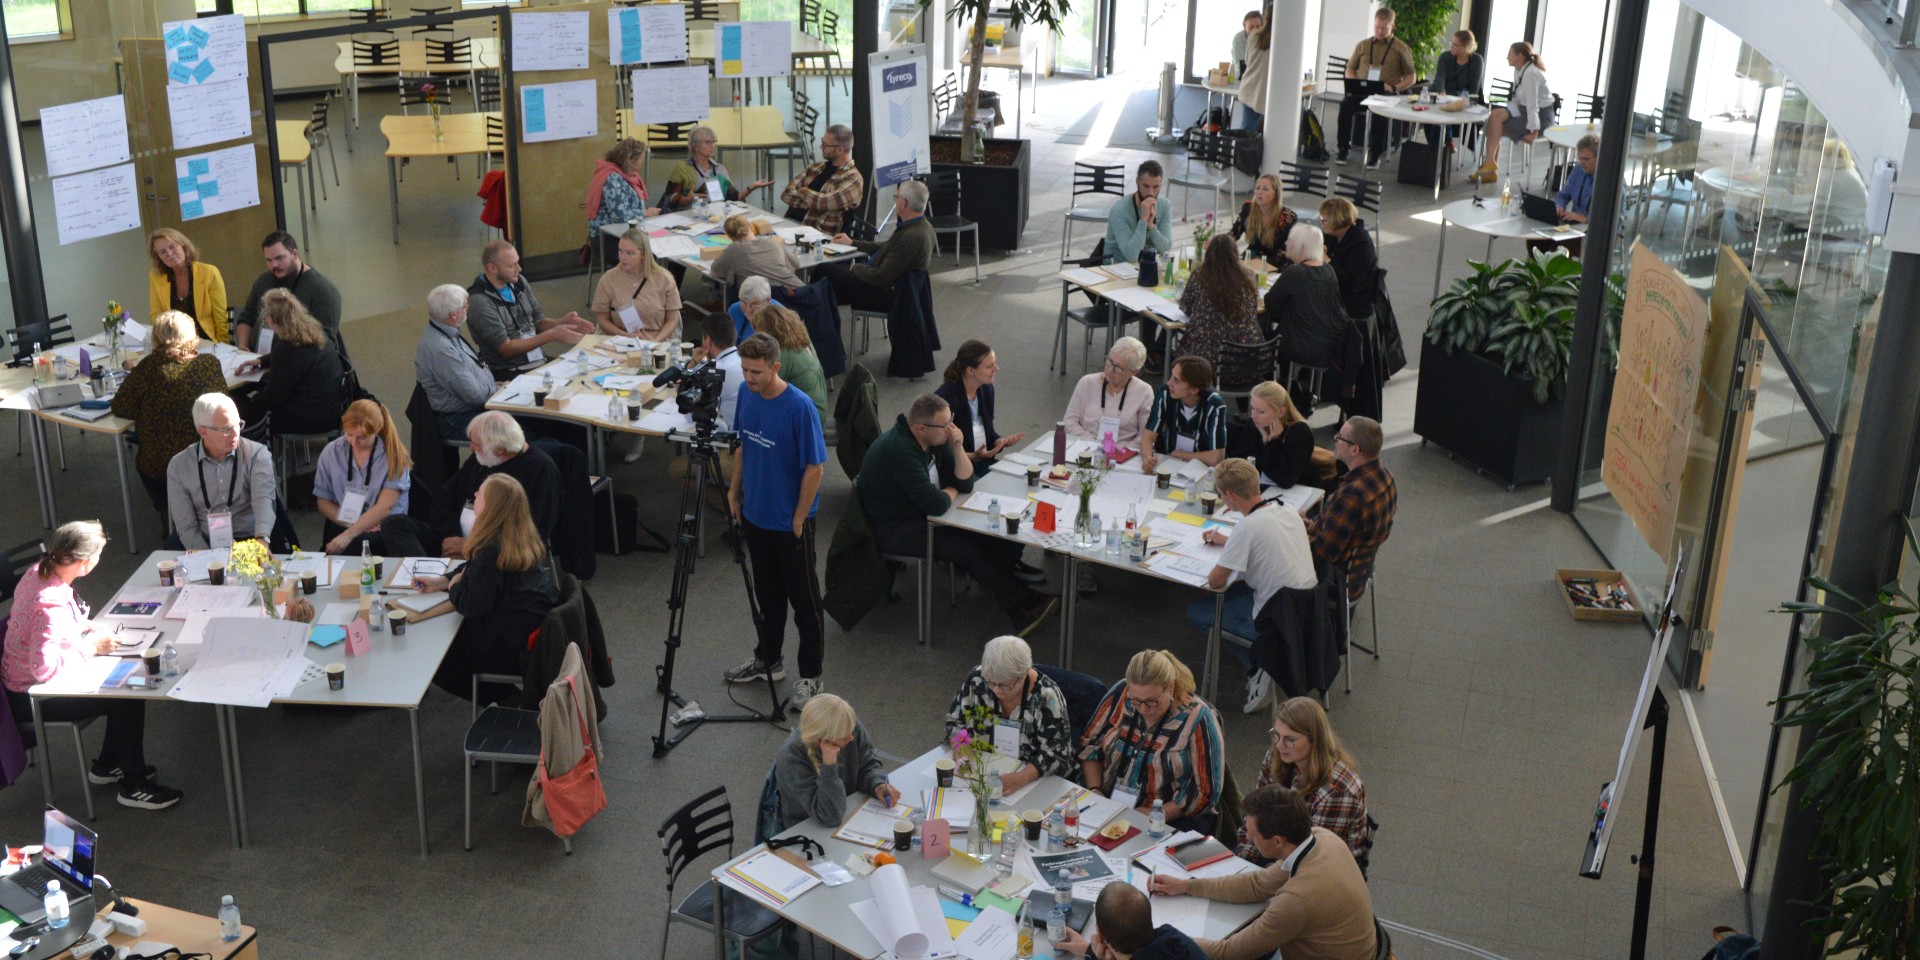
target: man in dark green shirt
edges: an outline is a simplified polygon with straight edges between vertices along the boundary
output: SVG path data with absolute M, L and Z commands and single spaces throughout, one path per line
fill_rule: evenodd
M 932 394 L 924 394 L 868 449 L 855 483 L 871 530 L 883 553 L 924 557 L 929 516 L 943 516 L 973 489 L 973 470 L 960 431 L 954 426 L 947 402 Z M 1006 613 L 1019 635 L 1026 636 L 1052 614 L 1059 600 L 1033 591 L 1027 581 L 1044 580 L 1043 572 L 1020 561 L 1024 546 L 1018 542 L 943 525 L 934 530 L 933 559 L 951 562 L 984 587 Z
M 926 217 L 930 196 L 925 183 L 909 180 L 897 185 L 895 199 L 896 230 L 885 242 L 857 240 L 843 233 L 832 238 L 835 243 L 851 245 L 872 256 L 864 263 L 835 263 L 822 266 L 817 273 L 830 278 L 838 303 L 857 309 L 883 313 L 889 310 L 894 283 L 909 270 L 927 270 L 938 239 Z
M 255 350 L 255 329 L 259 322 L 260 302 L 267 291 L 277 288 L 288 289 L 320 324 L 343 362 L 351 363 L 340 332 L 342 308 L 341 292 L 331 281 L 304 261 L 296 240 L 288 233 L 277 230 L 268 234 L 262 244 L 267 268 L 256 280 L 234 322 L 234 343 L 244 350 Z

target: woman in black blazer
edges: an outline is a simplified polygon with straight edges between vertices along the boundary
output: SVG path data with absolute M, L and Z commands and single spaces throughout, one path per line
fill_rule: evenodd
M 959 347 L 944 373 L 944 383 L 934 392 L 948 403 L 953 423 L 961 432 L 965 449 L 974 462 L 976 473 L 991 466 L 1001 451 L 1024 440 L 1025 433 L 1002 437 L 994 429 L 994 380 L 998 369 L 997 360 L 991 347 L 982 341 L 968 340 Z
M 1350 318 L 1362 319 L 1373 315 L 1376 292 L 1375 273 L 1378 263 L 1376 248 L 1363 220 L 1359 219 L 1357 209 L 1347 198 L 1333 197 L 1320 204 L 1323 231 L 1327 239 L 1326 251 L 1338 280 L 1342 305 Z

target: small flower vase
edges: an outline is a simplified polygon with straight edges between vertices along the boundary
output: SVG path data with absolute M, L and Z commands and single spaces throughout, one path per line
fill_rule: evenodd
M 973 824 L 968 833 L 967 852 L 974 857 L 983 861 L 992 853 L 992 817 L 989 802 L 984 795 L 975 793 L 974 798 Z
M 438 102 L 429 104 L 432 126 L 432 138 L 435 143 L 443 142 L 444 134 L 441 116 L 441 106 Z
M 269 618 L 278 619 L 282 618 L 283 614 L 274 596 L 280 582 L 269 578 L 262 578 L 256 581 L 256 585 L 263 607 L 266 611 Z
M 1092 513 L 1091 508 L 1091 490 L 1082 490 L 1079 496 L 1078 511 L 1074 522 L 1075 546 L 1082 548 L 1088 548 L 1096 545 L 1091 532 Z

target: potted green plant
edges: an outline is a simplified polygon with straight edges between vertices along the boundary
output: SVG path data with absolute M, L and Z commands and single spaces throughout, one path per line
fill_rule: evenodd
M 1395 35 L 1409 46 L 1418 72 L 1425 76 L 1447 45 L 1443 40 L 1458 8 L 1457 0 L 1382 0 L 1381 5 L 1395 12 Z
M 969 53 L 960 116 L 974 118 L 978 108 L 984 58 L 990 17 L 1005 20 L 1008 31 L 1016 31 L 1029 24 L 1045 27 L 1048 34 L 1060 33 L 1062 20 L 1070 11 L 1070 0 L 952 0 L 948 6 L 948 19 L 969 26 L 967 45 Z M 979 162 L 983 146 L 974 136 L 962 137 L 962 161 L 969 163 Z M 931 0 L 918 0 L 923 8 L 930 5 Z
M 1543 481 L 1550 477 L 1558 447 L 1581 265 L 1557 249 L 1495 264 L 1469 262 L 1473 271 L 1435 299 L 1422 349 L 1414 432 L 1502 480 L 1509 486 Z

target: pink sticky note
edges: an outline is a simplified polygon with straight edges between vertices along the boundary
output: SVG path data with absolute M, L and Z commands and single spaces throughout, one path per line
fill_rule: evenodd
M 350 656 L 357 656 L 370 652 L 370 637 L 367 622 L 363 619 L 355 619 L 346 625 L 346 637 L 347 651 Z
M 929 859 L 943 859 L 949 855 L 950 849 L 951 829 L 947 820 L 940 818 L 924 820 L 921 827 L 923 857 Z

